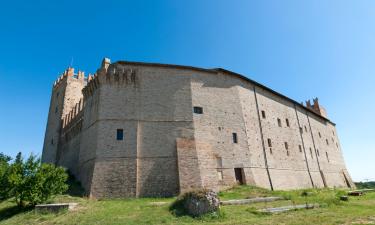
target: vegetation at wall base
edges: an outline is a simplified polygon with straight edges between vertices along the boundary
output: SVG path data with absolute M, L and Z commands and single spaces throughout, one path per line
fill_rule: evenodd
M 64 168 L 55 166 L 50 164 L 45 164 L 41 163 L 40 159 L 33 155 L 29 155 L 28 159 L 24 160 L 21 153 L 18 153 L 14 161 L 11 161 L 10 157 L 7 157 L 2 154 L 0 154 L 0 199 L 4 200 L 10 198 L 15 201 L 18 207 L 27 207 L 46 202 L 55 195 L 61 194 L 67 190 L 68 186 L 66 183 L 68 176 Z
M 85 225 L 98 224 L 102 225 L 125 224 L 192 224 L 283 224 L 291 225 L 308 224 L 318 225 L 335 224 L 375 224 L 375 192 L 367 192 L 362 196 L 349 196 L 349 201 L 340 201 L 339 196 L 346 194 L 348 190 L 332 189 L 317 189 L 282 191 L 270 191 L 266 189 L 248 186 L 237 186 L 219 193 L 221 200 L 252 198 L 259 195 L 263 197 L 272 196 L 281 196 L 286 198 L 285 200 L 244 205 L 229 205 L 221 206 L 219 214 L 210 214 L 195 218 L 187 215 L 175 216 L 170 210 L 170 206 L 178 198 L 169 198 L 105 199 L 99 201 L 67 194 L 55 196 L 51 202 L 78 202 L 78 206 L 75 210 L 56 214 L 46 213 L 40 214 L 31 209 L 18 208 L 12 199 L 7 200 L 0 203 L 0 224 L 13 225 L 25 224 L 32 225 L 40 224 L 47 225 L 53 224 L 66 225 L 74 224 Z M 292 205 L 305 204 L 306 200 L 309 204 L 318 203 L 321 207 L 307 210 L 303 209 L 274 214 L 259 212 L 259 209 Z M 303 196 L 304 191 L 307 195 Z

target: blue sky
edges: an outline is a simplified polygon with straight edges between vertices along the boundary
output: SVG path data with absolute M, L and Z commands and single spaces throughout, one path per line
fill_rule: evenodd
M 155 62 L 198 66 L 207 68 L 222 67 L 245 75 L 300 102 L 317 96 L 327 110 L 330 119 L 336 123 L 348 169 L 355 180 L 375 179 L 375 118 L 375 107 L 373 101 L 375 97 L 375 1 L 316 0 L 312 1 L 290 0 L 259 1 L 243 0 L 224 1 L 220 0 L 160 1 L 27 1 L 14 0 L 1 2 L 0 16 L 0 151 L 13 156 L 20 150 L 27 155 L 31 152 L 41 154 L 52 83 L 57 77 L 73 60 L 73 66 L 87 72 L 95 72 L 103 57 L 109 57 L 114 61 L 121 60 Z

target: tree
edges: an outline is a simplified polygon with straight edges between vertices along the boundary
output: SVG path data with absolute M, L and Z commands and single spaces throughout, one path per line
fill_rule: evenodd
M 10 166 L 9 162 L 11 159 L 11 157 L 6 155 L 2 153 L 0 153 L 0 200 L 3 200 L 9 197 L 9 193 L 10 187 L 8 181 L 9 168 Z
M 9 196 L 14 197 L 17 205 L 22 207 L 30 205 L 35 205 L 46 201 L 54 195 L 60 194 L 67 190 L 68 186 L 66 183 L 68 176 L 64 168 L 55 166 L 51 164 L 42 164 L 39 158 L 31 154 L 25 162 L 23 159 L 21 153 L 18 153 L 14 161 L 10 166 L 8 176 L 8 184 L 10 188 L 9 192 Z

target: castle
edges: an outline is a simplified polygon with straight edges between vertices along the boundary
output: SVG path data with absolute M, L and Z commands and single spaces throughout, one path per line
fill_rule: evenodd
M 318 187 L 355 187 L 346 168 L 334 123 L 329 120 L 325 111 L 316 99 L 303 105 L 244 76 L 224 69 L 205 69 L 187 66 L 120 61 L 112 64 L 109 59 L 104 59 L 96 74 L 85 77 L 83 72 L 74 73 L 74 68 L 68 68 L 53 86 L 43 150 L 42 161 L 66 167 L 81 183 L 88 195 L 95 198 L 137 197 L 152 196 L 173 196 L 190 189 L 203 187 L 218 190 L 238 183 L 258 186 L 271 189 L 292 189 Z

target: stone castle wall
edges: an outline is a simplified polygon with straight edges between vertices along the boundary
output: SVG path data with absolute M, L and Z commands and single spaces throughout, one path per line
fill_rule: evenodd
M 69 102 L 66 95 L 63 99 L 54 98 L 56 87 L 52 97 L 43 154 L 44 162 L 53 162 L 66 167 L 78 178 L 89 195 L 95 197 L 172 196 L 193 188 L 204 187 L 218 190 L 236 183 L 235 170 L 241 170 L 242 181 L 247 184 L 276 189 L 290 189 L 314 187 L 347 187 L 353 184 L 346 169 L 334 124 L 317 113 L 251 80 L 222 69 L 210 70 L 188 67 L 155 64 L 120 62 L 112 64 L 104 60 L 102 66 L 87 84 L 74 83 L 61 85 L 61 89 L 69 92 Z M 63 129 L 56 124 L 60 122 L 57 118 L 65 118 L 84 93 L 82 110 L 74 113 L 67 126 L 63 121 Z M 62 114 L 56 117 L 51 110 L 56 104 L 63 105 Z M 52 136 L 59 136 L 60 140 L 57 146 L 45 145 Z M 116 140 L 116 129 L 123 129 L 124 140 Z M 193 113 L 193 107 L 201 107 L 203 114 Z M 237 143 L 233 142 L 236 135 Z

